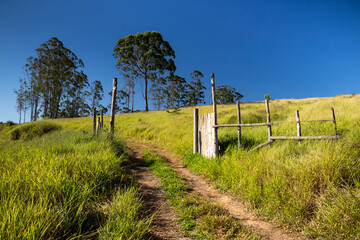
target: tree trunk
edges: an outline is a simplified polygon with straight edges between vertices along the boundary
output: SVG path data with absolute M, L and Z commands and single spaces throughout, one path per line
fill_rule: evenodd
M 147 86 L 148 82 L 147 76 L 145 76 L 145 87 L 144 91 L 145 105 L 145 111 L 149 111 L 148 104 L 147 90 Z
M 38 100 L 36 99 L 34 103 L 34 112 L 33 121 L 36 121 L 37 119 L 37 114 Z
M 19 112 L 19 124 L 21 124 L 21 109 Z

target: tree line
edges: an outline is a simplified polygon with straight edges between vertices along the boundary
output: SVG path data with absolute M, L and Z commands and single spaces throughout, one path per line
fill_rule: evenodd
M 24 66 L 26 77 L 19 79 L 19 88 L 15 90 L 17 98 L 16 106 L 21 120 L 22 115 L 25 121 L 26 112 L 30 111 L 30 120 L 35 122 L 39 117 L 46 118 L 75 117 L 90 116 L 93 107 L 106 113 L 110 106 L 100 105 L 103 98 L 104 91 L 101 81 L 96 80 L 89 84 L 87 75 L 83 72 L 84 62 L 79 58 L 56 37 L 52 37 L 35 50 L 35 56 L 28 57 Z M 176 68 L 174 61 L 175 53 L 168 42 L 163 39 L 159 32 L 146 32 L 128 36 L 118 40 L 113 50 L 113 55 L 116 60 L 116 67 L 123 78 L 123 88 L 117 92 L 117 100 L 115 109 L 117 113 L 126 112 L 134 112 L 134 105 L 135 85 L 140 83 L 145 104 L 145 111 L 149 111 L 149 99 L 156 110 L 174 108 L 175 109 L 185 106 L 195 106 L 199 104 L 205 104 L 205 87 L 202 82 L 203 74 L 197 70 L 192 71 L 188 82 L 182 77 L 175 74 Z M 234 88 L 223 84 L 216 89 L 217 98 L 219 103 L 231 103 L 242 97 Z

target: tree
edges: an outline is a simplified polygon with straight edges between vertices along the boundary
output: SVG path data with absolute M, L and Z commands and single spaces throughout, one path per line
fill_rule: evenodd
M 92 105 L 92 109 L 95 108 L 96 108 L 98 112 L 100 109 L 104 109 L 104 108 L 100 103 L 103 97 L 103 88 L 102 84 L 99 80 L 95 80 L 91 85 L 91 89 Z
M 153 104 L 157 110 L 160 110 L 162 106 L 163 106 L 165 102 L 165 98 L 164 89 L 166 85 L 166 79 L 162 77 L 160 77 L 153 82 L 151 89 L 151 97 Z
M 135 89 L 134 91 L 135 84 L 134 80 L 130 78 L 125 78 L 124 82 L 123 91 L 127 93 L 127 107 L 130 111 L 130 99 L 131 101 L 131 111 L 133 114 L 134 103 L 134 99 Z
M 178 108 L 182 107 L 186 100 L 185 95 L 186 95 L 185 90 L 186 85 L 185 87 L 186 82 L 184 78 L 178 76 L 173 74 L 171 74 L 165 78 L 166 80 L 166 85 L 163 91 L 165 100 L 165 106 L 167 109 L 172 108 Z
M 143 79 L 144 83 L 144 91 L 143 95 L 145 102 L 145 111 L 149 111 L 148 102 L 148 84 L 154 81 L 167 71 L 174 72 L 176 68 L 173 59 L 175 58 L 175 54 L 169 43 L 163 39 L 160 33 L 155 31 L 153 32 L 138 33 L 135 35 L 129 35 L 124 38 L 118 40 L 114 48 L 113 53 L 114 57 L 117 59 L 116 64 L 117 69 L 126 77 L 134 79 Z
M 236 89 L 232 87 L 227 85 L 220 85 L 220 86 L 216 88 L 215 93 L 217 103 L 222 104 L 234 103 L 238 100 L 239 100 L 244 96 L 234 90 Z
M 270 95 L 269 94 L 265 94 L 264 97 L 264 99 L 270 100 Z
M 203 85 L 201 79 L 203 78 L 203 74 L 199 71 L 197 70 L 193 70 L 193 72 L 189 74 L 192 80 L 189 84 L 186 84 L 187 88 L 186 99 L 188 105 L 193 106 L 203 103 L 205 104 L 204 97 L 205 97 L 204 93 L 204 89 L 206 89 Z

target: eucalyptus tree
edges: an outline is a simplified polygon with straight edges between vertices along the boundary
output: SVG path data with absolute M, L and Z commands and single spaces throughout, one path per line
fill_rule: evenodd
M 165 106 L 167 109 L 172 108 L 179 108 L 183 106 L 186 100 L 185 94 L 187 93 L 185 91 L 186 87 L 186 83 L 185 79 L 179 76 L 174 74 L 171 74 L 165 78 L 166 80 L 166 85 L 163 91 L 165 99 Z
M 221 85 L 216 88 L 215 93 L 217 103 L 222 104 L 234 103 L 238 100 L 239 100 L 244 96 L 234 90 L 236 89 L 228 85 Z
M 191 79 L 193 80 L 189 81 L 191 82 L 186 84 L 187 88 L 186 93 L 186 100 L 187 104 L 191 106 L 195 106 L 202 103 L 205 104 L 204 96 L 204 89 L 206 89 L 203 85 L 202 81 L 201 80 L 203 77 L 203 75 L 200 71 L 196 70 L 192 70 L 194 71 L 190 74 Z
M 155 80 L 154 81 L 150 90 L 151 92 L 151 98 L 152 102 L 156 109 L 156 110 L 160 110 L 163 105 L 165 104 L 165 100 L 166 96 L 165 97 L 164 91 L 166 84 L 166 79 L 163 77 L 161 77 Z
M 76 88 L 79 75 L 84 75 L 77 69 L 84 67 L 82 60 L 77 57 L 72 51 L 64 46 L 62 42 L 55 37 L 52 37 L 35 50 L 37 55 L 34 57 L 29 57 L 25 66 L 27 72 L 30 77 L 31 93 L 31 100 L 34 110 L 34 120 L 36 120 L 38 108 L 40 101 L 43 108 L 43 117 L 56 118 L 58 117 L 60 112 L 61 102 L 68 95 L 70 90 L 74 91 L 71 87 Z M 83 80 L 87 78 L 82 77 Z
M 154 32 L 137 33 L 136 35 L 129 35 L 118 40 L 113 50 L 113 55 L 116 59 L 116 67 L 120 72 L 120 73 L 126 77 L 134 79 L 142 79 L 144 83 L 143 95 L 145 102 L 145 111 L 149 111 L 148 100 L 148 85 L 153 82 L 167 71 L 174 72 L 176 68 L 173 59 L 175 59 L 175 53 L 168 42 L 164 40 L 159 32 L 152 31 Z
M 97 110 L 104 109 L 104 108 L 100 103 L 100 102 L 103 98 L 103 87 L 101 81 L 97 80 L 95 80 L 91 85 L 91 92 L 92 104 L 92 108 L 96 108 Z

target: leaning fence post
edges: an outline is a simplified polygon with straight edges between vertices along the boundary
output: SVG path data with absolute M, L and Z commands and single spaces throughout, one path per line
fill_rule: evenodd
M 193 152 L 194 154 L 198 153 L 198 138 L 199 140 L 198 133 L 198 109 L 196 108 L 194 108 L 194 125 L 193 142 Z
M 214 118 L 214 125 L 217 125 L 217 113 L 216 104 L 215 87 L 215 80 L 214 73 L 211 73 L 211 77 L 212 93 L 213 108 Z M 217 156 L 219 152 L 218 145 L 217 128 L 214 128 L 214 141 L 215 155 Z
M 337 128 L 336 124 L 335 113 L 334 108 L 330 108 L 332 109 L 333 121 L 335 133 L 336 136 L 337 134 Z
M 241 102 L 237 101 L 237 110 L 238 124 L 241 124 L 241 118 L 240 107 L 240 103 Z M 238 149 L 242 148 L 241 147 L 241 128 L 239 125 L 238 130 Z
M 97 133 L 96 132 L 96 109 L 94 106 L 93 111 L 93 134 Z
M 300 123 L 299 110 L 297 110 L 295 111 L 296 115 L 297 129 L 297 136 L 300 137 L 301 135 L 301 127 Z
M 103 128 L 103 109 L 101 109 L 100 114 L 101 119 L 100 120 L 100 128 Z
M 115 102 L 116 98 L 117 84 L 117 78 L 113 78 L 113 84 L 112 95 L 111 112 L 110 123 L 109 132 L 112 133 L 114 132 L 114 128 L 115 114 Z
M 265 99 L 266 110 L 266 114 L 267 122 L 269 124 L 271 122 L 270 117 L 269 100 L 268 99 Z M 268 125 L 268 135 L 268 141 L 272 140 L 271 139 L 272 133 L 271 125 Z

